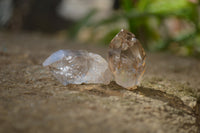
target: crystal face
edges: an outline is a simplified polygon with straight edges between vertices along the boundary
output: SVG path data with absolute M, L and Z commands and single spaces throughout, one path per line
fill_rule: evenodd
M 70 84 L 93 83 L 98 83 L 109 84 L 112 79 L 112 75 L 108 67 L 108 64 L 105 59 L 103 59 L 100 55 L 92 53 L 82 50 L 60 50 L 56 52 L 55 52 L 44 61 L 43 66 L 49 67 L 49 68 L 52 73 L 59 81 L 65 85 Z
M 133 89 L 137 87 L 140 83 L 142 77 L 145 70 L 145 59 L 146 55 L 142 46 L 139 41 L 135 38 L 135 35 L 130 32 L 127 31 L 122 29 L 112 40 L 109 46 L 108 61 L 109 59 L 109 67 L 112 72 L 114 76 L 114 81 L 115 79 L 116 83 L 124 87 L 129 89 Z

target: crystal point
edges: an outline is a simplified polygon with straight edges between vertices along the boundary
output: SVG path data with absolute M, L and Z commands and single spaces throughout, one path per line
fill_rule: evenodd
M 112 72 L 114 76 L 114 81 L 115 79 L 116 83 L 126 88 L 131 89 L 136 88 L 140 83 L 142 77 L 145 70 L 145 59 L 146 55 L 142 46 L 138 40 L 136 39 L 134 34 L 125 30 L 122 29 L 112 40 L 109 46 L 108 61 L 109 59 L 109 67 Z
M 44 61 L 43 66 L 49 67 L 49 68 L 52 73 L 59 81 L 65 85 L 70 84 L 93 83 L 98 83 L 109 84 L 112 79 L 112 75 L 108 67 L 108 64 L 105 59 L 103 59 L 100 55 L 92 53 L 82 50 L 60 50 L 56 52 L 55 52 Z

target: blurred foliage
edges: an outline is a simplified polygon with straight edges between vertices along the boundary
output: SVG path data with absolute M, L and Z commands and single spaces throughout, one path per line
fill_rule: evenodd
M 93 15 L 95 15 L 97 13 L 97 9 L 96 11 L 95 9 L 91 11 L 85 16 L 77 23 L 76 24 L 76 25 L 72 27 L 69 31 L 70 31 L 70 34 L 69 34 L 72 39 L 74 39 L 77 35 L 79 31 L 83 26 L 87 25 L 88 21 L 89 22 Z
M 139 40 L 141 41 L 143 45 L 147 50 L 154 51 L 158 51 L 167 50 L 184 55 L 191 55 L 200 57 L 200 25 L 199 20 L 200 15 L 199 1 L 185 0 L 121 0 L 120 5 L 121 9 L 112 14 L 111 16 L 106 19 L 101 20 L 97 22 L 91 22 L 87 21 L 96 13 L 91 13 L 82 19 L 85 21 L 81 21 L 76 25 L 78 25 L 75 31 L 76 34 L 81 27 L 82 26 L 94 27 L 96 28 L 102 26 L 111 26 L 116 23 L 122 20 L 126 22 L 128 30 L 134 33 Z M 110 44 L 108 43 L 119 30 L 124 25 L 119 25 L 116 29 L 112 30 L 106 34 L 104 40 L 106 44 Z M 168 24 L 170 21 L 170 25 Z M 72 35 L 75 36 L 75 34 Z

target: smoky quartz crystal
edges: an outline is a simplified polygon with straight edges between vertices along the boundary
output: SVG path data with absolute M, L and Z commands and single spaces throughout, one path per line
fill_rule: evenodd
M 109 67 L 114 76 L 114 81 L 115 79 L 116 83 L 128 89 L 133 89 L 137 87 L 140 83 L 140 82 L 145 70 L 145 59 L 146 55 L 142 46 L 133 33 L 130 32 L 122 29 L 112 40 L 109 46 L 108 60 L 109 66 Z

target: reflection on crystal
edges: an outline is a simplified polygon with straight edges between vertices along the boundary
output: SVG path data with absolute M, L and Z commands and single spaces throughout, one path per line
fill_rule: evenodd
M 146 56 L 143 48 L 139 41 L 135 38 L 135 35 L 130 32 L 127 31 L 122 29 L 112 40 L 109 46 L 109 53 L 108 57 L 110 70 L 111 70 L 114 76 L 114 81 L 115 79 L 116 83 L 124 87 L 129 89 L 133 89 L 137 87 L 138 84 L 139 86 L 142 77 L 145 70 L 145 56 Z
M 51 71 L 56 78 L 62 83 L 65 85 L 70 84 L 93 83 L 98 83 L 109 84 L 112 79 L 112 75 L 108 67 L 108 64 L 105 59 L 103 59 L 100 55 L 81 50 L 75 51 L 77 50 L 60 50 L 54 53 L 44 61 L 43 66 L 48 66 Z

